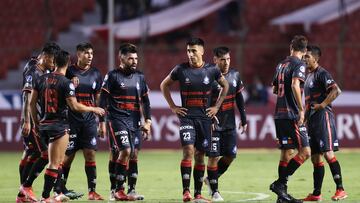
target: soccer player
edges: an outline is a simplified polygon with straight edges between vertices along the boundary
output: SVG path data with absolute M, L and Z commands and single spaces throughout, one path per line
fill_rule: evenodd
M 48 162 L 47 145 L 44 140 L 35 135 L 33 123 L 31 119 L 29 107 L 30 97 L 33 87 L 33 82 L 39 78 L 42 75 L 54 69 L 54 54 L 61 49 L 56 43 L 46 43 L 43 48 L 42 51 L 37 58 L 34 57 L 30 59 L 24 68 L 23 75 L 23 88 L 22 95 L 23 99 L 21 123 L 24 147 L 24 152 L 19 166 L 20 180 L 21 185 L 20 190 L 16 199 L 17 202 L 26 202 L 32 200 L 33 202 L 36 198 L 31 187 L 33 182 L 41 172 Z
M 310 156 L 310 152 L 309 141 L 306 128 L 304 125 L 304 110 L 302 102 L 302 90 L 305 79 L 305 63 L 301 60 L 306 53 L 306 48 L 308 40 L 304 36 L 298 35 L 292 39 L 290 46 L 290 56 L 289 56 L 278 64 L 272 83 L 274 93 L 277 94 L 277 99 L 274 118 L 275 120 L 276 134 L 281 152 L 278 170 L 279 178 L 270 185 L 270 190 L 271 190 L 278 195 L 278 202 L 302 202 L 301 200 L 297 200 L 287 193 L 287 185 L 288 177 L 292 175 Z M 293 149 L 297 149 L 298 153 L 292 158 Z
M 247 128 L 247 124 L 244 104 L 244 100 L 243 96 L 241 92 L 244 88 L 243 83 L 240 78 L 239 72 L 234 69 L 230 68 L 230 51 L 228 47 L 218 47 L 213 50 L 214 56 L 214 62 L 221 72 L 229 84 L 229 89 L 227 95 L 218 112 L 216 116 L 219 120 L 219 124 L 215 125 L 215 129 L 213 133 L 213 137 L 219 138 L 220 144 L 219 146 L 220 150 L 220 156 L 222 156 L 218 162 L 218 177 L 225 173 L 228 168 L 232 162 L 236 157 L 237 147 L 236 142 L 237 140 L 235 118 L 234 104 L 235 102 L 239 111 L 241 120 L 239 124 L 239 128 L 241 133 L 245 132 Z M 221 87 L 217 82 L 213 82 L 213 96 L 218 97 Z M 204 182 L 209 186 L 209 181 L 207 177 Z
M 217 165 L 219 153 L 218 147 L 219 141 L 212 134 L 211 128 L 212 120 L 217 113 L 228 91 L 229 86 L 226 80 L 221 74 L 220 70 L 216 66 L 205 63 L 203 59 L 204 49 L 204 41 L 199 38 L 191 38 L 187 43 L 187 50 L 188 62 L 176 65 L 169 75 L 162 81 L 160 88 L 173 113 L 178 115 L 180 122 L 180 135 L 183 152 L 183 157 L 180 165 L 183 189 L 183 201 L 186 202 L 193 200 L 190 191 L 190 179 L 192 168 L 192 158 L 195 157 L 194 174 L 193 173 L 195 189 L 194 194 L 194 202 L 210 202 L 201 195 L 201 191 L 204 179 L 205 166 L 204 161 L 205 152 L 208 157 L 208 163 L 207 170 L 210 186 L 213 192 L 212 197 L 212 201 L 224 201 L 218 192 L 217 169 Z M 182 106 L 177 106 L 174 102 L 170 94 L 170 86 L 179 80 Z M 220 95 L 217 100 L 215 105 L 211 106 L 212 93 L 211 95 L 212 84 L 216 80 L 222 88 Z
M 102 117 L 100 124 L 100 133 L 104 135 L 108 129 L 111 152 L 109 164 L 109 172 L 111 184 L 111 192 L 110 199 L 122 200 L 143 200 L 145 196 L 137 194 L 135 189 L 138 175 L 138 155 L 141 145 L 141 135 L 145 141 L 150 139 L 151 119 L 150 102 L 148 96 L 148 87 L 146 83 L 144 75 L 136 69 L 138 61 L 137 48 L 134 44 L 125 43 L 120 45 L 118 58 L 120 63 L 119 67 L 111 71 L 105 76 L 101 91 L 100 104 L 101 107 L 107 108 L 107 127 Z M 127 177 L 128 181 L 128 190 L 126 195 L 123 185 Z M 144 118 L 144 124 L 141 126 L 141 111 Z
M 34 122 L 35 128 L 40 134 L 42 138 L 46 139 L 49 144 L 48 148 L 49 164 L 45 172 L 44 178 L 45 178 L 41 201 L 39 202 L 58 202 L 63 200 L 50 198 L 50 192 L 53 187 L 58 174 L 58 169 L 65 156 L 65 152 L 69 139 L 69 125 L 67 113 L 68 105 L 73 111 L 84 112 L 92 112 L 101 115 L 105 113 L 104 109 L 97 107 L 89 107 L 77 102 L 75 95 L 75 88 L 72 82 L 65 77 L 65 75 L 70 59 L 70 55 L 65 51 L 59 51 L 55 56 L 54 62 L 55 60 L 56 69 L 53 73 L 45 74 L 35 81 L 33 90 L 31 95 L 30 104 L 31 115 Z M 41 109 L 41 115 L 39 120 L 37 116 L 38 114 L 37 105 L 39 105 Z
M 325 172 L 322 157 L 323 156 L 328 163 L 336 186 L 336 190 L 335 194 L 331 199 L 335 201 L 347 198 L 347 194 L 344 190 L 340 165 L 336 158 L 334 152 L 338 150 L 339 145 L 336 133 L 335 120 L 331 104 L 342 92 L 328 71 L 319 65 L 319 60 L 321 56 L 321 49 L 317 46 L 308 46 L 305 58 L 306 63 L 309 73 L 305 82 L 305 98 L 306 108 L 305 119 L 307 122 L 308 131 L 310 138 L 310 144 L 312 153 L 311 158 L 314 168 L 313 174 L 314 188 L 313 192 L 306 197 L 303 201 L 322 201 L 321 188 Z
M 82 150 L 85 160 L 85 170 L 87 178 L 88 190 L 88 200 L 104 200 L 95 190 L 96 188 L 96 162 L 95 155 L 97 148 L 97 125 L 98 125 L 95 114 L 91 112 L 79 113 L 75 111 L 69 110 L 70 136 L 69 143 L 67 147 L 66 154 L 62 167 L 63 177 L 62 181 L 65 186 L 60 185 L 57 192 L 62 192 L 71 198 L 77 198 L 83 195 L 72 192 L 69 192 L 65 187 L 71 165 L 75 157 L 75 155 L 78 150 Z M 89 43 L 81 43 L 76 46 L 77 54 L 77 63 L 71 66 L 67 69 L 66 76 L 69 79 L 73 79 L 77 81 L 75 92 L 76 94 L 77 101 L 87 106 L 97 106 L 100 96 L 100 92 L 102 81 L 101 75 L 98 69 L 91 66 L 93 58 L 93 46 Z

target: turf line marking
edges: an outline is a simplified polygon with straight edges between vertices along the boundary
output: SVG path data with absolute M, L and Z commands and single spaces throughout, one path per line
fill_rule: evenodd
M 240 200 L 236 200 L 236 202 L 240 202 L 253 201 L 263 200 L 269 197 L 270 195 L 262 193 L 248 192 L 244 192 L 228 191 L 221 191 L 222 193 L 237 194 L 248 194 L 255 195 L 255 197 L 253 198 L 244 199 Z

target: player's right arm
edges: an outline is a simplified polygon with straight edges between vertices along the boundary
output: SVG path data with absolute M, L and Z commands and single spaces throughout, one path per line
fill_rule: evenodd
M 163 94 L 163 95 L 167 102 L 169 106 L 173 113 L 177 114 L 178 115 L 183 116 L 187 115 L 187 109 L 183 107 L 177 106 L 175 104 L 171 96 L 170 90 L 170 86 L 175 82 L 171 77 L 169 74 L 161 83 L 160 88 Z
M 67 104 L 70 108 L 71 110 L 83 113 L 86 112 L 92 112 L 98 115 L 103 116 L 105 114 L 105 110 L 99 107 L 95 107 L 89 106 L 84 105 L 78 102 L 77 101 L 76 97 L 67 97 L 66 100 Z
M 37 132 L 38 132 L 39 122 L 37 115 L 37 108 L 36 108 L 38 97 L 38 91 L 36 90 L 32 90 L 30 98 L 29 106 L 30 108 L 31 117 L 34 123 L 34 127 Z

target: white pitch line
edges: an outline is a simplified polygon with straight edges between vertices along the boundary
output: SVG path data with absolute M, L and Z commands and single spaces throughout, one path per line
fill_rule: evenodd
M 270 195 L 262 193 L 248 192 L 244 192 L 228 191 L 221 191 L 221 193 L 239 194 L 249 194 L 254 195 L 257 197 L 246 199 L 240 200 L 236 200 L 236 202 L 240 202 L 253 201 L 263 200 L 269 197 Z

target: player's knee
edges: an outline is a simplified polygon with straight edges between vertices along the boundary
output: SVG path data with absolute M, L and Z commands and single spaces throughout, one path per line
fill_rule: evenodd
M 183 149 L 183 159 L 186 160 L 191 160 L 194 155 L 194 150 L 192 146 L 190 145 L 186 146 L 184 146 Z
M 332 151 L 327 151 L 329 152 L 325 152 L 324 155 L 325 158 L 327 162 L 328 162 L 334 158 L 335 156 L 334 152 Z
M 302 149 L 299 155 L 304 161 L 310 158 L 311 156 L 311 151 L 309 147 L 306 147 Z

